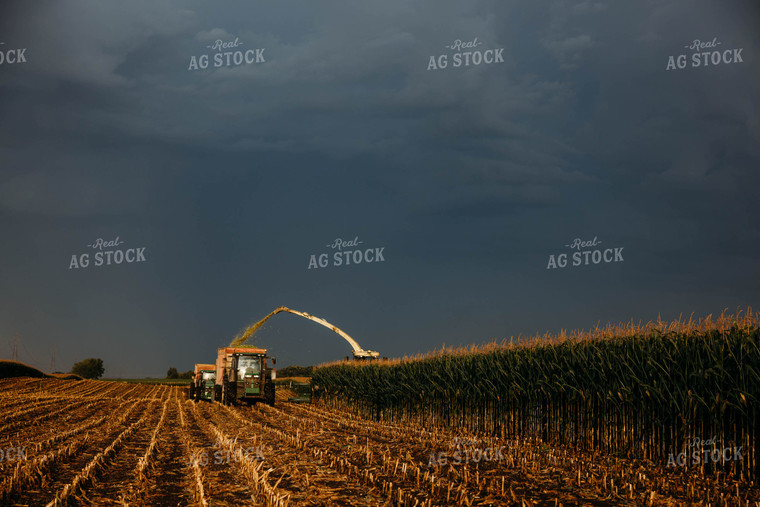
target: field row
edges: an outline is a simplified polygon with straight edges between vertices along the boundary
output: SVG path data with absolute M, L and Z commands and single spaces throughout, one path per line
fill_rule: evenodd
M 311 405 L 279 403 L 274 408 L 264 405 L 232 407 L 214 403 L 188 401 L 182 388 L 89 381 L 0 379 L 0 404 L 6 409 L 0 419 L 0 450 L 0 505 L 97 505 L 119 503 L 131 505 L 358 505 L 522 505 L 534 502 L 543 505 L 661 505 L 668 504 L 757 505 L 758 491 L 721 477 L 698 485 L 680 470 L 650 463 L 580 453 L 535 441 L 505 440 L 491 436 L 434 430 L 414 425 L 393 425 L 371 421 L 337 409 Z

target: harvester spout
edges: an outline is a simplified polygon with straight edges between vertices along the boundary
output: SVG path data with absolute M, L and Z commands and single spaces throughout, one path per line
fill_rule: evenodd
M 280 306 L 270 313 L 263 319 L 252 326 L 240 337 L 233 342 L 230 346 L 237 346 L 244 342 L 258 330 L 265 321 L 274 315 L 281 312 L 286 312 L 294 314 L 313 321 L 330 329 L 341 336 L 349 343 L 353 350 L 354 359 L 374 359 L 378 357 L 380 353 L 373 351 L 364 351 L 355 340 L 342 330 L 323 319 L 314 316 L 305 312 L 294 310 L 284 306 Z

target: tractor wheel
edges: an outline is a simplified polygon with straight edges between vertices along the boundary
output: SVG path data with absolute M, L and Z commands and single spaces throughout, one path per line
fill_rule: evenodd
M 237 387 L 231 382 L 225 381 L 223 387 L 223 393 L 222 397 L 223 399 L 223 403 L 228 405 L 232 405 L 236 404 L 236 395 L 237 395 L 235 387 Z
M 193 399 L 195 398 L 195 392 L 194 385 L 191 384 L 188 389 L 188 399 L 192 400 Z
M 269 406 L 274 406 L 275 402 L 275 388 L 274 384 L 270 381 L 265 385 L 264 392 L 264 400 Z

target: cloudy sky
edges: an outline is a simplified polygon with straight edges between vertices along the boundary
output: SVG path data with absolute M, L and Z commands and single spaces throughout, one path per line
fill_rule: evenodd
M 0 357 L 8 358 L 16 335 L 22 360 L 48 371 L 54 346 L 59 371 L 86 357 L 103 357 L 107 376 L 160 376 L 172 365 L 184 371 L 209 360 L 241 330 L 281 304 L 323 317 L 353 336 L 363 347 L 394 357 L 433 349 L 613 322 L 708 314 L 758 304 L 760 234 L 757 190 L 760 183 L 760 8 L 756 1 L 469 1 L 446 0 L 365 2 L 339 1 L 5 1 L 0 8 L 0 53 L 24 48 L 25 63 L 0 64 Z M 291 314 L 272 318 L 255 339 L 278 357 L 278 366 L 316 364 L 351 354 L 347 344 L 332 332 Z M 598 244 L 583 250 L 618 248 L 624 261 L 547 269 L 551 257 L 575 252 L 567 247 L 576 238 Z M 358 238 L 361 250 L 382 249 L 383 262 L 333 266 L 334 240 Z M 145 261 L 95 267 L 92 243 L 119 239 L 122 245 L 104 250 L 144 249 Z M 488 51 L 495 63 L 454 67 L 455 53 Z M 260 56 L 259 62 L 234 65 L 234 51 Z M 329 267 L 309 269 L 310 257 L 329 253 Z M 214 55 L 230 52 L 231 66 L 214 67 Z M 73 268 L 70 259 L 90 254 L 90 266 Z M 446 55 L 447 67 L 431 69 L 430 60 Z M 210 60 L 208 68 L 193 68 L 203 54 Z M 685 67 L 666 70 L 682 54 Z

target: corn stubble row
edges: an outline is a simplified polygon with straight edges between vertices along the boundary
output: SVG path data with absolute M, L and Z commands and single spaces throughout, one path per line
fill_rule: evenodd
M 47 504 L 47 507 L 56 507 L 64 505 L 87 485 L 95 480 L 96 475 L 101 468 L 117 453 L 122 449 L 127 439 L 141 427 L 145 422 L 145 418 L 141 417 L 130 425 L 115 438 L 106 448 L 95 455 L 90 461 L 74 478 L 70 483 L 64 486 L 62 490 L 58 492 L 53 500 Z
M 193 498 L 196 504 L 202 507 L 208 507 L 205 479 L 200 463 L 200 459 L 203 449 L 196 445 L 190 437 L 188 429 L 188 422 L 185 416 L 183 408 L 177 399 L 177 409 L 180 421 L 180 430 L 181 439 L 187 455 L 191 456 L 191 459 Z M 189 401 L 185 403 L 193 403 Z
M 136 477 L 133 484 L 130 484 L 121 495 L 121 503 L 126 504 L 134 503 L 139 498 L 141 493 L 148 489 L 149 475 L 153 470 L 158 452 L 159 448 L 160 437 L 165 428 L 167 415 L 172 399 L 167 397 L 162 406 L 162 411 L 159 419 L 151 435 L 151 438 L 145 451 L 138 461 L 132 475 Z
M 279 480 L 272 485 L 269 479 L 270 470 L 263 470 L 264 462 L 256 459 L 244 451 L 243 446 L 238 443 L 237 439 L 227 434 L 220 428 L 207 422 L 201 417 L 196 417 L 206 432 L 214 435 L 221 447 L 233 455 L 235 464 L 239 466 L 248 482 L 250 488 L 254 494 L 254 498 L 262 497 L 265 507 L 286 507 L 288 503 L 288 495 L 277 491 Z M 237 413 L 225 406 L 226 413 L 233 416 Z M 248 420 L 242 419 L 242 423 L 247 425 Z
M 600 469 L 593 463 L 582 462 L 566 451 L 547 450 L 527 440 L 506 443 L 495 437 L 478 437 L 460 432 L 455 436 L 439 428 L 425 429 L 413 424 L 398 427 L 361 418 L 341 410 L 296 406 L 284 410 L 261 406 L 265 431 L 277 432 L 273 425 L 288 427 L 287 438 L 289 444 L 311 454 L 324 464 L 344 475 L 357 479 L 368 487 L 368 492 L 379 492 L 390 505 L 531 505 L 531 499 L 568 505 L 592 501 L 653 505 L 662 503 L 663 498 L 651 491 L 651 479 L 630 466 Z M 484 461 L 442 465 L 429 462 L 430 451 L 452 453 L 502 445 L 498 461 Z M 254 426 L 261 426 L 259 422 L 250 422 Z
M 470 505 L 481 490 L 451 470 L 443 475 L 419 462 L 409 452 L 415 442 L 416 429 L 388 429 L 376 423 L 355 418 L 335 410 L 326 413 L 318 408 L 293 406 L 290 413 L 268 407 L 261 407 L 264 424 L 257 422 L 248 422 L 252 426 L 258 426 L 261 430 L 276 434 L 282 440 L 303 452 L 310 454 L 320 462 L 339 473 L 357 480 L 382 497 L 391 505 L 413 505 L 421 507 L 436 505 Z M 360 443 L 358 434 L 378 436 L 384 443 L 380 443 L 369 438 Z M 279 431 L 274 425 L 292 427 L 288 432 Z M 394 445 L 400 446 L 395 451 L 390 448 Z M 434 436 L 433 441 L 440 441 Z
M 220 487 L 218 475 L 200 457 L 208 456 L 209 450 L 197 433 L 198 429 L 236 457 L 232 465 L 241 470 L 243 482 L 268 505 L 285 506 L 288 498 L 277 490 L 277 483 L 269 484 L 268 471 L 262 470 L 263 463 L 249 457 L 237 443 L 237 435 L 223 433 L 217 425 L 210 424 L 194 402 L 180 399 L 180 389 L 154 386 L 141 386 L 131 399 L 125 400 L 113 395 L 121 386 L 110 383 L 69 385 L 71 391 L 90 393 L 85 399 L 72 403 L 62 399 L 71 416 L 79 420 L 75 425 L 55 430 L 47 437 L 47 419 L 40 425 L 28 405 L 40 406 L 28 392 L 20 396 L 4 395 L 15 407 L 13 411 L 24 429 L 42 426 L 46 431 L 17 436 L 28 449 L 28 457 L 5 469 L 0 484 L 0 505 L 26 499 L 32 490 L 44 495 L 50 494 L 49 506 L 89 503 L 105 500 L 99 493 L 116 483 L 120 492 L 111 501 L 126 505 L 151 505 L 151 498 L 146 498 L 162 480 L 159 469 L 159 453 L 168 451 L 169 432 L 176 434 L 183 458 L 161 462 L 161 466 L 188 466 L 187 483 L 178 484 L 179 488 L 186 488 L 194 505 L 207 506 L 212 503 L 208 489 L 213 485 Z M 91 456 L 81 465 L 74 465 L 84 455 Z M 68 420 L 62 408 L 53 411 Z M 27 403 L 14 403 L 17 398 L 25 398 Z M 215 416 L 228 417 L 226 412 Z
M 381 363 L 337 363 L 317 368 L 312 379 L 322 403 L 387 423 L 415 422 L 422 426 L 494 436 L 502 440 L 531 440 L 581 452 L 637 460 L 665 469 L 670 455 L 684 452 L 691 458 L 691 442 L 715 438 L 721 447 L 742 447 L 742 459 L 712 463 L 687 461 L 677 472 L 755 484 L 760 474 L 758 450 L 760 379 L 760 317 L 750 311 L 733 317 L 722 314 L 720 318 L 606 327 L 591 332 L 538 337 L 525 344 L 501 344 L 463 350 L 445 350 L 425 356 Z M 694 491 L 696 497 L 705 492 Z
M 90 382 L 68 383 L 66 395 L 53 394 L 55 380 L 46 380 L 45 389 L 38 397 L 34 391 L 22 390 L 16 393 L 4 392 L 3 396 L 11 405 L 10 417 L 15 424 L 3 426 L 9 438 L 22 443 L 27 450 L 25 458 L 16 462 L 12 469 L 3 469 L 4 478 L 0 483 L 0 503 L 5 504 L 30 491 L 55 483 L 61 468 L 94 446 L 105 445 L 68 481 L 58 489 L 48 505 L 65 505 L 96 480 L 98 475 L 123 448 L 128 439 L 139 432 L 149 419 L 150 405 L 163 402 L 164 408 L 148 447 L 134 472 L 137 477 L 137 485 L 142 486 L 155 453 L 160 427 L 164 422 L 167 404 L 173 392 L 169 389 L 143 388 L 139 391 L 128 389 L 135 394 L 131 399 L 124 399 L 122 385 L 105 382 Z M 56 400 L 61 407 L 39 416 L 31 407 L 50 406 L 49 400 Z M 66 422 L 72 418 L 77 422 L 60 427 L 60 423 L 56 423 L 54 432 L 49 420 L 65 416 Z M 7 384 L 30 384 L 21 380 L 7 380 Z M 111 434 L 116 435 L 110 442 L 102 437 Z M 25 430 L 16 435 L 11 431 L 18 428 Z
M 411 467 L 407 478 L 407 465 L 403 465 L 390 474 L 391 465 L 384 466 L 381 471 L 379 458 L 386 459 L 390 454 L 373 448 L 368 441 L 366 448 L 358 445 L 349 446 L 333 433 L 331 428 L 324 426 L 309 408 L 297 416 L 266 406 L 260 406 L 255 417 L 251 418 L 225 406 L 224 410 L 239 424 L 250 429 L 249 433 L 275 439 L 283 446 L 296 450 L 301 459 L 310 463 L 306 470 L 298 471 L 288 467 L 273 486 L 275 488 L 287 475 L 309 488 L 312 481 L 307 470 L 312 470 L 315 475 L 324 477 L 324 468 L 332 469 L 338 476 L 364 484 L 366 494 L 372 494 L 377 501 L 381 500 L 392 505 L 415 505 L 420 507 L 433 506 L 432 495 L 418 490 L 429 487 L 424 484 L 411 487 Z M 310 492 L 310 496 L 329 506 L 334 499 L 330 490 L 322 491 Z M 339 423 L 343 417 L 335 413 L 334 422 Z M 281 497 L 282 505 L 287 505 L 288 497 Z M 355 434 L 351 443 L 357 443 Z M 403 484 L 403 480 L 407 480 L 408 484 Z
M 120 416 L 116 418 L 105 416 L 85 421 L 80 425 L 58 433 L 41 442 L 34 443 L 30 459 L 19 461 L 11 474 L 0 485 L 0 501 L 4 502 L 9 500 L 15 495 L 27 489 L 48 481 L 57 464 L 65 462 L 87 447 L 93 438 L 93 431 L 104 432 L 109 432 L 124 425 L 128 418 L 132 417 L 137 408 L 137 403 L 133 402 L 130 406 L 123 411 Z M 58 443 L 64 443 L 64 445 L 53 448 Z

